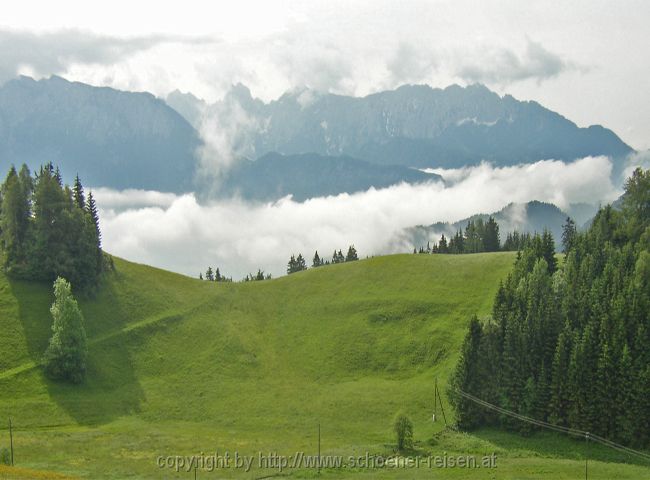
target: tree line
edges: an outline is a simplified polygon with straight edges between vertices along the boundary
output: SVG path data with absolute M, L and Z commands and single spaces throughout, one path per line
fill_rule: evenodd
M 227 277 L 221 273 L 221 272 L 218 266 L 214 271 L 210 265 L 206 270 L 204 278 L 203 273 L 199 273 L 199 279 L 214 282 L 232 282 L 232 277 Z
M 358 261 L 358 253 L 354 245 L 350 245 L 346 254 L 344 255 L 341 250 L 334 250 L 330 261 L 320 257 L 317 250 L 316 250 L 312 260 L 312 268 L 316 268 L 332 264 L 336 264 L 354 261 Z M 307 270 L 307 264 L 302 254 L 298 254 L 298 256 L 291 255 L 287 268 L 287 274 L 295 273 L 300 271 Z
M 331 260 L 322 259 L 316 250 L 314 254 L 311 267 L 315 268 L 328 265 L 349 262 L 358 260 L 358 253 L 354 245 L 350 245 L 345 255 L 339 250 L 334 250 Z M 287 265 L 287 275 L 308 269 L 307 262 L 300 252 L 298 255 L 292 254 Z M 220 272 L 219 267 L 214 270 L 209 266 L 205 273 L 199 273 L 199 279 L 203 280 L 219 282 L 232 282 L 232 277 L 227 277 Z M 256 274 L 250 273 L 243 278 L 241 282 L 271 280 L 273 275 L 267 274 L 259 268 Z
M 541 241 L 546 249 L 554 245 L 551 232 L 545 230 L 540 236 L 528 233 L 522 233 L 515 231 L 508 233 L 505 242 L 501 245 L 500 228 L 498 223 L 491 215 L 486 222 L 479 218 L 475 220 L 469 220 L 464 230 L 461 228 L 449 239 L 443 234 L 438 242 L 428 242 L 426 247 L 414 248 L 413 254 L 460 254 L 505 251 L 518 251 L 535 242 Z
M 92 191 L 86 196 L 78 175 L 72 187 L 64 186 L 60 170 L 49 163 L 40 168 L 33 177 L 27 166 L 23 164 L 19 172 L 12 165 L 0 189 L 0 253 L 2 257 L 2 266 L 7 274 L 26 279 L 52 281 L 61 275 L 77 288 L 84 289 L 95 287 L 105 266 L 111 266 L 112 259 L 107 257 L 106 262 L 102 253 L 98 211 Z
M 456 411 L 459 427 L 470 429 L 488 424 L 528 432 L 534 427 L 484 409 L 456 393 L 461 390 L 511 411 L 566 427 L 588 431 L 624 444 L 641 447 L 650 446 L 650 171 L 637 169 L 627 181 L 620 211 L 610 206 L 601 208 L 586 233 L 577 232 L 573 221 L 566 221 L 562 237 L 564 261 L 561 266 L 544 254 L 544 239 L 534 235 L 518 255 L 512 272 L 499 286 L 490 318 L 480 322 L 476 317 L 471 319 L 449 393 Z
M 232 277 L 228 277 L 222 274 L 219 268 L 214 269 L 210 266 L 206 269 L 205 276 L 203 273 L 199 273 L 199 279 L 208 281 L 217 282 L 233 282 Z M 260 281 L 273 279 L 271 274 L 265 274 L 264 270 L 258 269 L 257 273 L 250 273 L 245 276 L 240 282 Z

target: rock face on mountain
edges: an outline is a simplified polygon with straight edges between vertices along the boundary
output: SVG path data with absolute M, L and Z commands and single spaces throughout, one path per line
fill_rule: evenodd
M 375 165 L 365 161 L 343 156 L 337 157 L 306 154 L 284 156 L 276 153 L 270 153 L 254 161 L 240 161 L 226 176 L 219 193 L 227 196 L 235 194 L 244 198 L 265 201 L 276 200 L 291 194 L 294 200 L 303 201 L 310 198 L 365 191 L 372 187 L 379 189 L 402 183 L 416 184 L 441 180 L 440 176 L 401 166 Z
M 147 93 L 122 92 L 109 88 L 99 88 L 54 77 L 38 81 L 24 76 L 10 81 L 0 88 L 0 170 L 6 171 L 11 163 L 18 164 L 27 163 L 33 170 L 43 163 L 51 161 L 60 166 L 66 180 L 70 181 L 78 172 L 85 185 L 121 188 L 140 188 L 179 192 L 191 190 L 195 167 L 194 153 L 200 142 L 196 132 L 183 117 L 162 101 Z
M 248 155 L 255 158 L 272 151 L 288 154 L 313 152 L 323 155 L 348 155 L 374 163 L 402 165 L 413 167 L 456 167 L 475 164 L 487 160 L 499 166 L 533 162 L 543 159 L 558 159 L 568 161 L 591 155 L 606 155 L 620 160 L 633 150 L 611 131 L 600 126 L 580 128 L 569 120 L 535 102 L 521 102 L 509 95 L 502 97 L 481 85 L 472 85 L 465 88 L 455 85 L 442 89 L 410 85 L 360 98 L 318 93 L 307 89 L 287 93 L 269 104 L 253 98 L 245 86 L 237 85 L 227 94 L 224 104 L 238 103 L 256 129 Z

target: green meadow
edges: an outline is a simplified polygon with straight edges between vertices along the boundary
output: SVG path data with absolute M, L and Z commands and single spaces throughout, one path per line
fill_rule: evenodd
M 440 409 L 433 423 L 434 383 L 437 377 L 447 422 L 453 424 L 453 412 L 444 394 L 470 315 L 488 316 L 499 281 L 507 276 L 516 255 L 508 253 L 466 255 L 392 255 L 309 270 L 269 281 L 245 283 L 204 282 L 158 269 L 115 259 L 117 272 L 110 274 L 95 298 L 79 298 L 89 342 L 89 361 L 86 381 L 80 385 L 55 384 L 44 377 L 39 364 L 51 333 L 49 307 L 53 299 L 51 285 L 10 280 L 0 273 L 0 448 L 10 445 L 6 419 L 13 419 L 16 468 L 0 468 L 0 478 L 63 478 L 54 473 L 80 478 L 207 478 L 317 477 L 315 467 L 283 468 L 253 464 L 250 471 L 232 466 L 213 470 L 181 471 L 157 466 L 160 457 L 226 454 L 259 458 L 259 454 L 317 455 L 320 424 L 322 456 L 394 455 L 393 417 L 400 410 L 413 420 L 415 443 L 411 456 L 496 455 L 496 468 L 413 468 L 405 466 L 322 468 L 321 478 L 584 479 L 586 451 L 589 478 L 650 479 L 650 467 L 615 452 L 553 434 L 538 433 L 528 437 L 491 430 L 463 433 L 445 428 Z

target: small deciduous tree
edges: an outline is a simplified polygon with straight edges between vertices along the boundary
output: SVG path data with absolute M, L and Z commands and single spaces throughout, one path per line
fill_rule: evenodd
M 400 452 L 413 447 L 413 425 L 410 419 L 404 414 L 400 412 L 395 417 L 393 424 L 394 431 L 396 436 L 397 448 Z
M 3 465 L 7 465 L 7 466 L 11 465 L 11 456 L 10 451 L 8 448 L 4 447 L 0 449 L 0 464 Z
M 71 286 L 64 278 L 58 277 L 54 283 L 54 291 L 55 299 L 50 309 L 53 320 L 52 330 L 53 334 L 44 356 L 44 362 L 46 373 L 53 379 L 69 381 L 73 383 L 80 383 L 84 378 L 86 369 L 87 349 L 87 343 L 83 317 L 76 301 L 71 292 Z

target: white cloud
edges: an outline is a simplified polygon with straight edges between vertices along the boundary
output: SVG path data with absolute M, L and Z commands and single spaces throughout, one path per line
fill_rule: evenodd
M 253 204 L 233 199 L 201 205 L 193 195 L 175 196 L 170 204 L 166 195 L 163 202 L 153 194 L 149 206 L 142 207 L 142 192 L 123 192 L 114 197 L 98 195 L 104 245 L 107 251 L 122 257 L 192 275 L 212 265 L 237 279 L 260 268 L 277 276 L 283 273 L 289 256 L 301 252 L 310 259 L 316 249 L 327 258 L 334 249 L 344 249 L 353 242 L 362 256 L 368 255 L 409 251 L 412 246 L 403 243 L 401 232 L 406 227 L 438 221 L 456 221 L 475 213 L 497 211 L 509 203 L 536 200 L 556 203 L 560 207 L 584 201 L 610 201 L 620 195 L 609 179 L 611 164 L 607 158 L 590 157 L 568 164 L 558 161 L 542 161 L 534 164 L 496 169 L 487 164 L 459 170 L 441 172 L 448 182 L 414 186 L 403 184 L 385 189 L 313 199 L 300 203 L 287 198 L 268 204 Z M 133 195 L 136 206 L 120 211 L 114 209 L 116 204 L 123 206 L 122 199 Z
M 541 43 L 527 39 L 524 51 L 520 54 L 509 48 L 482 47 L 462 55 L 457 55 L 454 60 L 456 64 L 456 74 L 461 78 L 470 82 L 478 82 L 490 84 L 508 85 L 515 82 L 531 79 L 540 82 L 557 76 L 567 70 L 577 68 L 571 63 L 566 61 L 559 55 L 546 49 Z
M 250 158 L 255 156 L 254 146 L 252 140 L 254 135 L 262 126 L 259 119 L 247 113 L 240 103 L 250 98 L 248 90 L 240 85 L 236 90 L 238 94 L 229 95 L 222 101 L 218 102 L 204 110 L 200 121 L 199 132 L 203 141 L 197 152 L 198 160 L 197 179 L 206 189 L 209 194 L 211 189 L 218 189 L 223 175 L 229 169 L 239 160 L 246 157 Z
M 184 37 L 177 35 L 166 35 L 154 34 L 126 37 L 118 37 L 74 29 L 65 29 L 48 32 L 36 33 L 25 30 L 12 30 L 0 28 L 0 83 L 21 73 L 28 73 L 35 77 L 66 73 L 77 65 L 87 65 L 97 68 L 101 66 L 110 66 L 128 59 L 138 53 L 145 52 L 159 45 L 173 43 L 196 45 L 218 43 L 214 38 L 202 37 Z
M 90 188 L 95 198 L 103 208 L 117 211 L 131 208 L 148 207 L 160 207 L 167 208 L 171 206 L 177 198 L 175 194 L 162 192 L 133 189 L 129 189 L 118 191 L 103 187 L 97 188 Z
M 414 0 L 407 5 L 389 0 L 344 2 L 340 0 L 266 2 L 245 0 L 225 5 L 186 0 L 182 8 L 157 2 L 117 0 L 107 5 L 84 4 L 71 0 L 49 4 L 33 0 L 3 4 L 2 23 L 21 31 L 0 49 L 0 75 L 18 71 L 40 75 L 58 73 L 69 79 L 126 89 L 147 90 L 162 97 L 174 89 L 189 91 L 211 103 L 222 97 L 231 84 L 242 82 L 250 87 L 254 95 L 268 101 L 293 88 L 308 85 L 316 89 L 361 96 L 405 82 L 426 83 L 441 88 L 455 82 L 483 81 L 501 94 L 510 93 L 521 99 L 534 99 L 582 125 L 601 124 L 611 127 L 635 148 L 649 148 L 650 76 L 646 46 L 650 35 L 647 24 L 650 3 L 643 0 L 630 0 L 624 9 L 615 2 L 585 0 L 540 2 L 451 0 Z M 191 43 L 194 35 L 201 39 L 219 38 L 221 42 Z M 66 39 L 65 32 L 89 31 L 87 40 L 76 34 Z M 161 40 L 188 38 L 180 44 Z
M 622 174 L 622 179 L 626 179 L 630 177 L 636 168 L 650 169 L 650 150 L 643 150 L 645 151 L 636 152 L 629 155 L 626 161 L 626 164 Z

